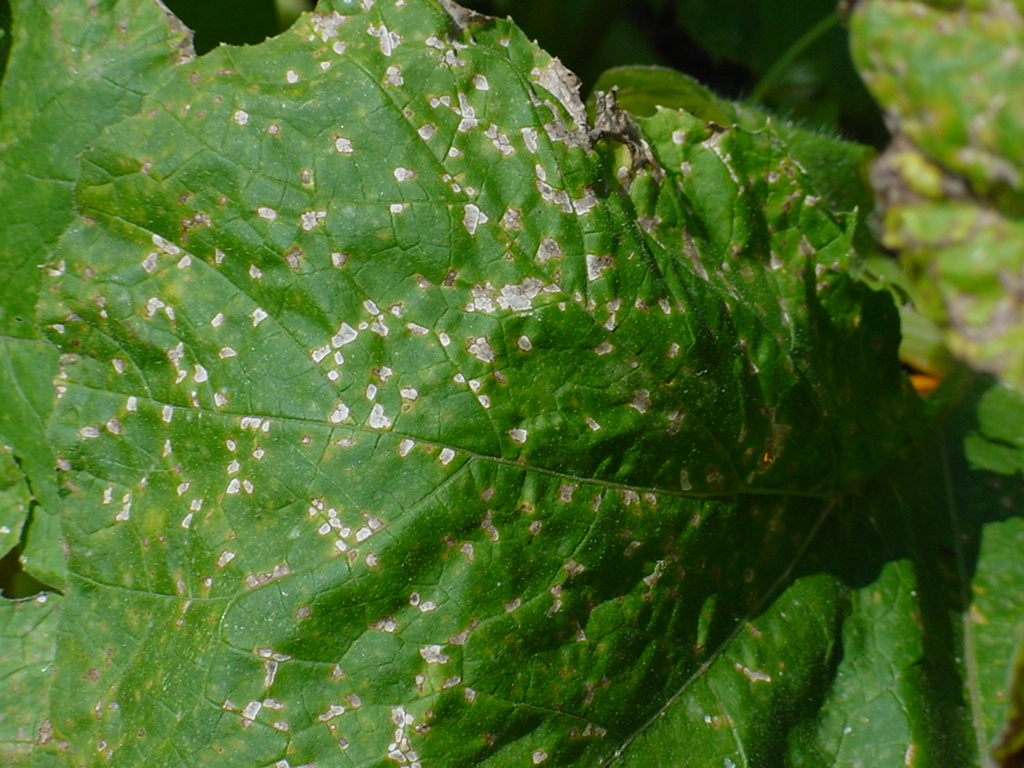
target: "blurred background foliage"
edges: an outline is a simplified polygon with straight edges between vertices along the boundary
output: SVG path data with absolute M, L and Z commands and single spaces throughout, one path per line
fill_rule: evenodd
M 463 0 L 462 4 L 489 15 L 511 16 L 523 30 L 575 72 L 583 80 L 583 97 L 587 96 L 604 70 L 623 65 L 647 65 L 667 67 L 689 74 L 725 98 L 757 103 L 805 127 L 815 128 L 881 148 L 889 139 L 879 112 L 851 63 L 846 28 L 836 0 Z M 166 4 L 195 32 L 195 47 L 200 54 L 222 42 L 235 44 L 256 43 L 288 26 L 302 12 L 315 4 L 307 0 L 168 0 Z

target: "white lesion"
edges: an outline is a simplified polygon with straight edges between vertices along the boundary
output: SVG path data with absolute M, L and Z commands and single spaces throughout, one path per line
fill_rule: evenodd
M 309 231 L 321 225 L 327 216 L 327 211 L 322 209 L 320 210 L 308 210 L 302 213 L 300 217 L 300 222 L 301 228 L 305 231 Z

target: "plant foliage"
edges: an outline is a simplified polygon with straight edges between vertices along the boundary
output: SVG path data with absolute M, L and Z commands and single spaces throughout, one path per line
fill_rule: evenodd
M 266 43 L 193 54 L 188 29 L 151 0 L 85 4 L 16 1 L 0 106 L 0 235 L 5 279 L 0 287 L 0 540 L 47 589 L 35 599 L 0 602 L 1 754 L 8 764 L 52 766 L 564 766 L 982 764 L 992 744 L 1007 765 L 1019 757 L 1021 692 L 1008 684 L 1020 622 L 1023 405 L 1013 363 L 982 366 L 1006 376 L 1008 385 L 959 367 L 927 405 L 910 386 L 899 364 L 901 290 L 887 288 L 864 264 L 877 253 L 868 210 L 880 199 L 882 241 L 925 265 L 914 216 L 957 230 L 953 193 L 901 198 L 909 167 L 926 167 L 947 191 L 954 174 L 979 172 L 969 204 L 1012 225 L 1016 158 L 958 154 L 954 128 L 931 144 L 909 128 L 897 132 L 903 167 L 887 154 L 866 186 L 870 151 L 720 98 L 669 70 L 612 69 L 585 106 L 575 76 L 514 26 L 441 0 L 329 0 Z M 916 15 L 879 21 L 906 5 L 875 0 L 856 9 L 853 27 L 870 85 L 886 54 L 917 44 Z M 906 105 L 915 81 L 879 73 L 878 98 Z M 975 249 L 978 273 L 1003 275 L 1000 248 Z M 955 237 L 945 234 L 938 259 L 962 264 Z M 907 37 L 872 38 L 887 23 Z M 1002 9 L 978 3 L 983 21 Z

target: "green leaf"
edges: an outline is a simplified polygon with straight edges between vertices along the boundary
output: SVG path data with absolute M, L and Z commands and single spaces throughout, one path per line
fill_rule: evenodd
M 70 587 L 61 625 L 52 724 L 78 763 L 205 764 L 436 762 L 449 766 L 596 763 L 609 758 L 728 651 L 742 626 L 768 606 L 831 509 L 833 497 L 878 471 L 902 440 L 909 403 L 897 366 L 897 316 L 888 294 L 873 292 L 851 274 L 857 215 L 833 210 L 776 132 L 707 125 L 685 114 L 660 114 L 642 128 L 665 177 L 631 168 L 616 176 L 616 149 L 603 141 L 593 150 L 572 77 L 507 23 L 474 17 L 451 5 L 408 2 L 325 5 L 283 36 L 253 48 L 222 48 L 176 67 L 134 116 L 109 127 L 83 156 L 74 202 L 78 215 L 53 256 L 40 309 L 50 338 L 64 352 L 60 398 L 50 429 L 61 472 Z M 800 624 L 811 645 L 793 658 L 830 658 L 828 633 Z M 795 702 L 820 683 L 812 674 L 780 688 L 779 697 Z M 775 703 L 753 695 L 751 719 Z
M 1020 214 L 1024 200 L 1021 184 L 1022 157 L 1019 130 L 1023 117 L 1024 64 L 1008 53 L 1019 48 L 1024 38 L 1024 25 L 1011 5 L 975 1 L 963 7 L 937 2 L 906 3 L 872 0 L 858 5 L 853 22 L 853 50 L 866 81 L 889 115 L 896 139 L 874 170 L 875 185 L 884 207 L 882 242 L 900 252 L 905 268 L 914 281 L 919 305 L 946 328 L 950 349 L 961 358 L 1018 386 L 1024 383 L 1024 328 L 1018 284 L 1022 267 Z
M 0 702 L 0 757 L 6 766 L 53 765 L 41 749 L 33 749 L 38 745 L 45 748 L 50 740 L 51 725 L 47 716 L 50 682 L 52 678 L 56 627 L 61 601 L 59 595 L 50 595 L 24 601 L 0 600 L 0 672 L 4 685 L 4 694 Z
M 20 539 L 22 527 L 28 514 L 31 497 L 25 477 L 7 446 L 0 445 L 0 558 L 16 547 Z
M 54 405 L 52 378 L 57 374 L 58 352 L 54 347 L 37 340 L 0 338 L 0 400 L 5 406 L 0 412 L 0 439 L 9 446 L 19 465 L 18 472 L 25 475 L 26 491 L 35 502 L 21 555 L 26 570 L 36 578 L 57 588 L 65 586 L 66 566 L 60 542 L 59 503 L 56 475 L 56 461 L 46 436 L 46 424 Z M 12 545 L 20 540 L 12 528 Z M 26 502 L 21 520 L 26 518 L 29 506 Z
M 38 339 L 39 333 L 33 317 L 42 278 L 41 261 L 73 217 L 71 199 L 79 155 L 107 124 L 137 110 L 141 93 L 153 88 L 166 73 L 166 65 L 190 54 L 185 30 L 155 3 L 119 3 L 96 15 L 84 5 L 53 2 L 13 2 L 13 25 L 8 29 L 12 45 L 0 95 L 0 198 L 11 202 L 0 207 L 0 255 L 5 280 L 0 281 L 0 397 L 0 441 L 11 446 L 27 474 L 38 503 L 22 555 L 26 569 L 36 577 L 58 588 L 63 586 L 66 572 L 60 541 L 54 459 L 43 431 L 53 403 L 52 379 L 57 375 L 57 352 L 41 344 L 20 340 Z M 112 40 L 118 40 L 118 56 L 107 56 Z
M 96 14 L 85 4 L 48 1 L 13 0 L 10 59 L 0 92 L 0 197 L 18 202 L 0 207 L 0 261 L 4 266 L 4 279 L 0 284 L 0 334 L 30 339 L 39 336 L 33 319 L 41 278 L 40 261 L 72 219 L 71 198 L 79 155 L 107 124 L 138 109 L 141 95 L 154 89 L 173 61 L 191 55 L 185 32 L 157 3 L 121 1 Z M 110 55 L 111 46 L 117 46 L 117 55 Z

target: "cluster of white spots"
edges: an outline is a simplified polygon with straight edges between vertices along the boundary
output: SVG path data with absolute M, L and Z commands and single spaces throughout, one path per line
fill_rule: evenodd
M 528 437 L 528 430 L 520 428 L 514 428 L 507 431 L 507 433 L 513 441 L 519 445 L 524 445 Z
M 475 204 L 470 203 L 465 206 L 463 219 L 462 222 L 467 231 L 470 235 L 474 235 L 480 225 L 489 221 L 488 216 Z
M 338 36 L 338 27 L 342 24 L 348 21 L 348 17 L 341 15 L 337 11 L 333 11 L 327 14 L 317 12 L 311 13 L 311 20 L 315 30 L 319 35 L 323 42 Z
M 173 308 L 157 297 L 150 297 L 146 303 L 146 311 L 145 315 L 147 319 L 152 319 L 161 308 L 170 321 L 175 319 L 175 313 Z
M 388 748 L 387 758 L 395 763 L 412 768 L 421 768 L 417 752 L 412 749 L 405 729 L 414 724 L 414 719 L 403 707 L 399 706 L 391 710 L 391 722 L 396 726 L 393 739 Z
M 522 214 L 521 210 L 509 207 L 504 213 L 501 221 L 501 225 L 505 230 L 522 230 L 522 222 L 521 220 Z
M 390 57 L 395 49 L 402 43 L 402 38 L 396 33 L 389 31 L 382 22 L 379 26 L 370 25 L 367 31 L 370 35 L 378 38 L 381 53 L 386 57 Z
M 45 268 L 45 273 L 51 277 L 59 277 L 63 275 L 66 269 L 66 260 L 60 259 L 55 265 Z M 152 254 L 155 258 L 157 254 Z
M 346 404 L 342 402 L 338 402 L 333 410 L 328 417 L 328 421 L 333 424 L 341 423 L 349 417 L 350 410 Z
M 558 242 L 553 237 L 546 237 L 541 240 L 538 246 L 535 257 L 538 262 L 543 264 L 553 259 L 562 259 L 564 254 Z
M 449 660 L 449 656 L 443 653 L 441 645 L 432 644 L 424 646 L 419 649 L 419 654 L 424 661 L 429 664 L 446 664 Z
M 534 155 L 537 151 L 538 145 L 538 133 L 535 128 L 525 127 L 520 130 L 525 145 L 530 153 Z
M 238 125 L 243 126 L 247 125 L 249 118 L 249 114 L 242 109 L 238 109 L 233 113 L 232 118 Z
M 561 609 L 563 605 L 561 598 L 564 590 L 562 584 L 555 584 L 548 590 L 554 599 L 549 609 L 549 613 L 558 613 Z
M 300 219 L 301 226 L 304 231 L 310 231 L 318 226 L 323 222 L 327 215 L 327 210 L 307 210 L 301 214 Z
M 571 213 L 573 209 L 571 200 L 567 192 L 563 190 L 557 190 L 545 181 L 538 178 L 535 183 L 543 201 L 558 205 L 564 213 Z
M 390 616 L 383 616 L 380 620 L 369 623 L 369 628 L 378 631 L 389 633 L 395 633 L 398 629 L 398 625 L 394 617 Z
M 494 351 L 485 335 L 480 337 L 468 337 L 466 351 L 471 355 L 480 361 L 486 363 L 493 363 L 496 359 Z
M 253 589 L 283 577 L 289 574 L 290 570 L 287 565 L 280 564 L 274 566 L 271 572 L 252 573 L 245 576 L 244 582 L 249 589 Z
M 354 150 L 351 140 L 343 137 L 337 136 L 334 141 L 335 150 L 339 153 L 344 154 L 352 154 Z
M 385 85 L 396 86 L 402 86 L 404 83 L 404 79 L 401 66 L 395 65 L 387 67 L 384 83 Z
M 572 205 L 573 211 L 579 216 L 587 215 L 598 203 L 597 199 L 588 188 L 582 197 L 572 201 Z
M 605 307 L 609 314 L 608 318 L 603 325 L 604 328 L 609 331 L 613 331 L 617 326 L 617 311 L 621 308 L 622 302 L 620 298 L 616 298 L 611 301 L 606 303 Z
M 391 429 L 393 422 L 386 414 L 381 403 L 375 403 L 372 408 L 369 416 L 367 422 L 370 427 L 374 429 L 382 430 Z
M 416 607 L 423 613 L 431 612 L 437 609 L 438 605 L 433 601 L 427 600 L 423 600 L 418 592 L 414 592 L 410 594 L 409 603 L 411 606 Z
M 613 257 L 607 255 L 603 256 L 592 254 L 586 254 L 585 257 L 588 281 L 592 282 L 597 280 L 602 276 L 602 272 L 613 267 Z
M 326 710 L 318 715 L 317 718 L 319 722 L 327 722 L 345 713 L 346 709 L 343 705 L 337 704 L 331 704 Z
M 507 156 L 512 154 L 516 151 L 514 147 L 506 134 L 500 131 L 496 125 L 491 123 L 485 131 L 484 134 L 499 151 L 502 155 Z
M 280 663 L 291 660 L 293 657 L 289 654 L 279 653 L 270 648 L 256 648 L 254 652 L 258 657 L 262 659 L 265 673 L 263 684 L 263 689 L 268 689 L 273 685 L 278 669 Z M 278 704 L 275 700 L 271 700 L 276 705 Z M 283 708 L 283 704 L 282 706 L 273 708 Z
M 229 482 L 225 492 L 229 495 L 236 495 L 243 491 L 247 494 L 251 495 L 255 487 L 249 479 L 232 478 Z
M 633 392 L 629 406 L 635 409 L 642 414 L 647 412 L 650 408 L 652 404 L 649 390 L 643 389 L 638 389 Z
M 461 90 L 458 94 L 459 106 L 452 108 L 454 113 L 462 117 L 457 129 L 460 133 L 466 133 L 478 126 L 478 121 L 476 117 L 475 110 L 469 103 L 465 94 Z
M 126 491 L 121 498 L 121 507 L 114 517 L 115 521 L 122 522 L 129 520 L 132 503 L 132 492 Z
M 545 286 L 538 278 L 526 278 L 522 283 L 506 285 L 497 290 L 489 281 L 482 285 L 476 284 L 470 288 L 472 300 L 465 305 L 464 309 L 469 312 L 482 312 L 486 314 L 494 313 L 496 305 L 503 310 L 520 311 L 527 311 L 533 308 L 533 300 L 543 291 L 553 292 L 558 290 L 557 286 Z
M 263 705 L 261 701 L 257 700 L 253 700 L 246 704 L 241 713 L 243 720 L 243 724 L 251 724 L 255 719 L 262 708 Z
M 339 552 L 348 552 L 348 546 L 345 539 L 352 534 L 351 528 L 341 522 L 337 508 L 326 508 L 327 520 L 323 521 L 317 529 L 317 533 L 322 536 L 328 534 L 333 530 L 337 532 L 337 537 L 333 544 Z M 369 525 L 364 526 L 356 532 L 356 542 L 361 542 L 383 526 L 382 522 L 364 513 Z M 325 504 L 320 499 L 312 499 L 308 511 L 310 517 L 316 517 L 325 511 Z
M 571 559 L 562 565 L 565 570 L 568 579 L 572 579 L 584 572 L 586 569 L 584 565 L 578 563 Z
M 267 206 L 259 206 L 257 209 L 257 215 L 261 218 L 270 221 L 274 221 L 277 219 L 278 215 L 277 211 Z

